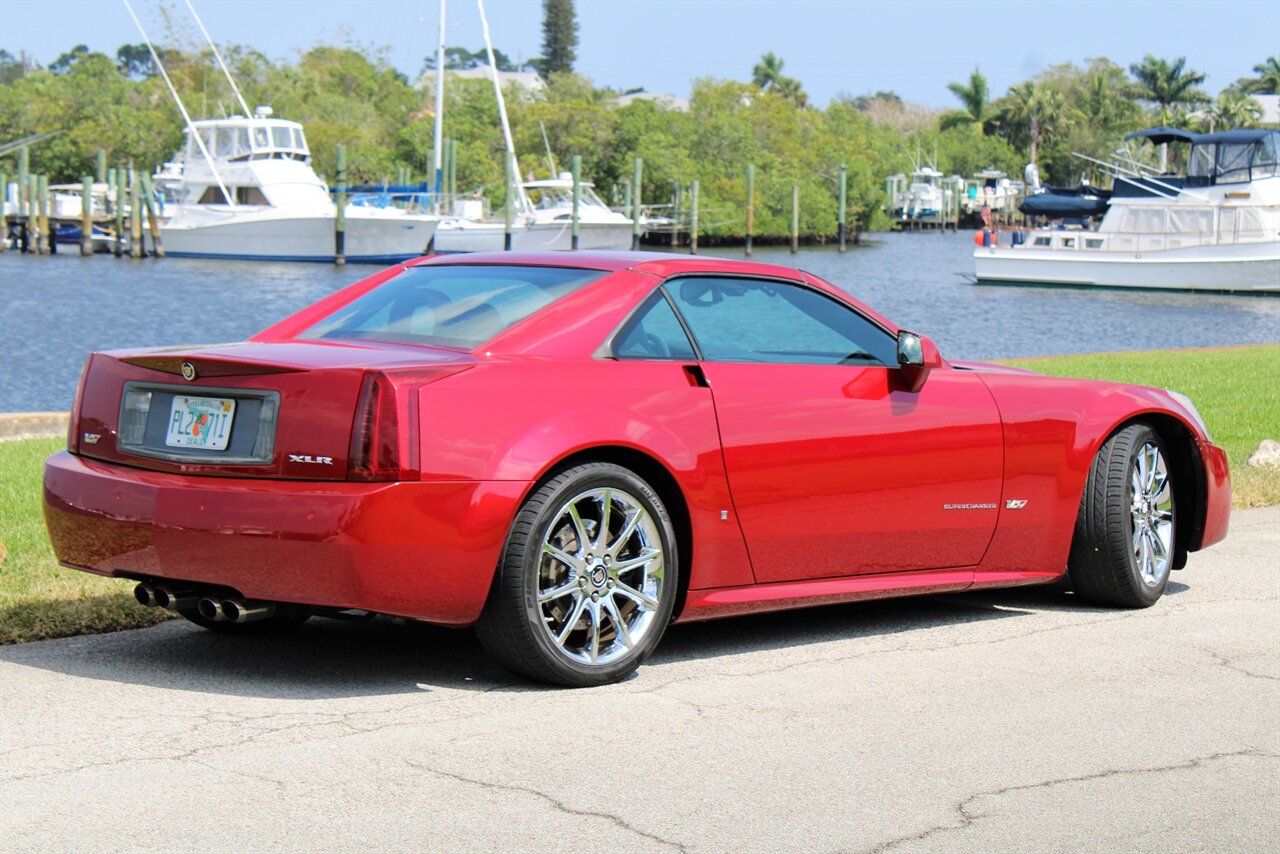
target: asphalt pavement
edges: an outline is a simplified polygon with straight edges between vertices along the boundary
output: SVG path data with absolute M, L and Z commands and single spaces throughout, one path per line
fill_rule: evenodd
M 226 638 L 178 621 L 143 630 L 0 648 L 0 850 L 7 851 L 940 851 L 1275 851 L 1280 823 L 1280 508 L 1236 512 L 1227 541 L 1193 557 L 1155 608 L 1133 612 L 1082 606 L 1065 593 L 1033 588 L 857 604 L 673 627 L 650 662 L 623 684 L 588 690 L 550 689 L 517 680 L 488 660 L 470 633 L 379 620 L 365 625 L 315 619 L 285 638 Z

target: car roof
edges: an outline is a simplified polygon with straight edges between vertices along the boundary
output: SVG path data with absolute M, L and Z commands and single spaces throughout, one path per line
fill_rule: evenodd
M 591 269 L 613 272 L 628 270 L 664 277 L 685 273 L 714 273 L 763 276 L 803 281 L 803 273 L 793 268 L 742 260 L 671 253 L 620 251 L 577 251 L 573 252 L 501 252 L 435 255 L 413 261 L 410 266 L 457 265 L 489 265 L 548 266 Z

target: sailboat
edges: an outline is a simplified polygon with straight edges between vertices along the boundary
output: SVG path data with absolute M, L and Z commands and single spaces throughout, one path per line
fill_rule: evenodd
M 479 216 L 477 200 L 455 200 L 452 213 L 442 216 L 432 248 L 439 253 L 512 250 L 521 251 L 559 251 L 572 249 L 573 191 L 574 183 L 571 174 L 563 172 L 549 179 L 513 182 L 511 208 L 502 219 Z M 632 220 L 608 207 L 596 194 L 591 183 L 578 181 L 578 249 L 628 249 L 632 241 Z M 477 0 L 502 127 L 508 162 L 515 163 L 514 147 L 482 0 Z M 436 66 L 436 190 L 439 199 L 441 134 L 444 76 L 444 0 L 441 0 L 440 36 Z

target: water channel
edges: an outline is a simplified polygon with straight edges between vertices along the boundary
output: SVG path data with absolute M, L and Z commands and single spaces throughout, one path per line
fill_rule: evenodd
M 971 283 L 973 245 L 969 233 L 956 234 L 918 233 L 871 235 L 864 245 L 841 255 L 831 248 L 811 248 L 792 255 L 784 248 L 757 248 L 753 260 L 803 269 L 842 287 L 904 327 L 931 336 L 947 358 L 978 359 L 1071 353 L 1223 345 L 1280 341 L 1280 298 L 1033 287 L 977 286 Z M 106 255 L 84 258 L 72 253 L 39 257 L 7 252 L 0 256 L 0 411 L 68 410 L 85 356 L 93 350 L 237 341 L 348 283 L 377 271 L 375 267 L 174 259 L 115 260 Z M 740 247 L 712 251 L 716 254 L 741 259 Z

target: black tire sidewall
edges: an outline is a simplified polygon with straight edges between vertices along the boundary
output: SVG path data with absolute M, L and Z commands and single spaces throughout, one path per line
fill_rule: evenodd
M 614 682 L 636 669 L 656 648 L 670 620 L 676 596 L 679 563 L 673 524 L 660 497 L 644 480 L 630 470 L 609 463 L 592 463 L 566 472 L 570 477 L 550 481 L 547 492 L 539 492 L 541 502 L 527 538 L 518 553 L 505 555 L 504 569 L 517 569 L 521 574 L 521 613 L 528 626 L 539 655 L 554 673 L 555 682 L 583 687 Z M 587 665 L 568 659 L 554 644 L 543 628 L 541 609 L 537 602 L 541 546 L 550 526 L 566 501 L 577 494 L 601 487 L 612 487 L 625 492 L 643 505 L 658 527 L 663 547 L 664 581 L 653 628 L 637 646 L 618 661 L 603 665 Z
M 1152 605 L 1161 597 L 1168 583 L 1172 567 L 1172 553 L 1170 557 L 1170 567 L 1156 586 L 1150 587 L 1144 580 L 1132 547 L 1133 525 L 1131 510 L 1133 498 L 1131 476 L 1141 449 L 1149 443 L 1155 446 L 1168 469 L 1169 461 L 1165 447 L 1158 434 L 1147 425 L 1134 425 L 1140 427 L 1133 439 L 1129 451 L 1125 456 L 1123 474 L 1125 500 L 1120 508 L 1111 508 L 1107 522 L 1108 532 L 1115 542 L 1123 543 L 1123 557 L 1130 573 L 1132 588 L 1136 596 L 1147 605 Z M 1171 544 L 1176 543 L 1176 490 L 1169 474 L 1174 526 L 1171 530 Z M 1109 476 L 1117 476 L 1113 469 Z

